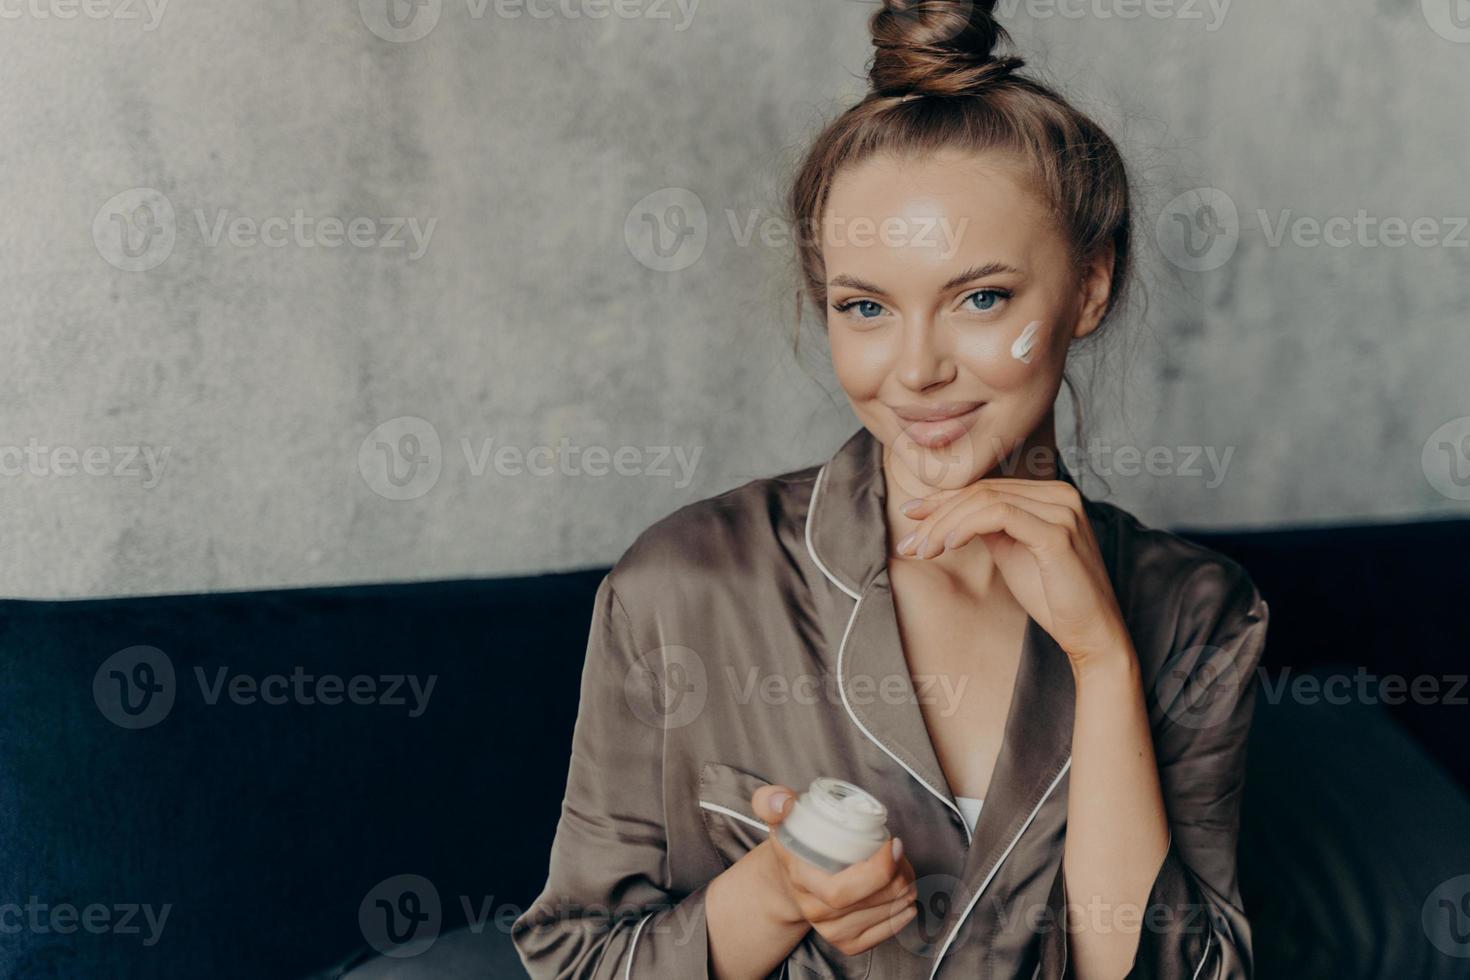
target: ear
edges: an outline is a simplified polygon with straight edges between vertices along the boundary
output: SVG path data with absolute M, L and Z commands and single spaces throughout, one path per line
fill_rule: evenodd
M 1106 311 L 1112 287 L 1112 278 L 1115 262 L 1115 247 L 1110 241 L 1084 262 L 1079 287 L 1079 300 L 1080 312 L 1074 332 L 1074 339 L 1079 339 L 1093 332 L 1099 326 Z

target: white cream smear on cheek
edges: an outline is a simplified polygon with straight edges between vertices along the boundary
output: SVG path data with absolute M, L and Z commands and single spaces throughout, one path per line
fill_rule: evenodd
M 1011 356 L 1015 359 L 1028 364 L 1032 362 L 1036 336 L 1042 326 L 1041 321 L 1034 321 L 1027 325 L 1011 347 Z

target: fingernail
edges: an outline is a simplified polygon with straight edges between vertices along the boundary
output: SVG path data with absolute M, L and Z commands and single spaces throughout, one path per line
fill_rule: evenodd
M 792 799 L 792 795 L 785 791 L 777 791 L 772 794 L 769 800 L 769 804 L 774 811 L 779 814 L 783 813 L 786 803 Z
M 959 531 L 951 531 L 944 537 L 944 544 L 946 548 L 952 548 L 956 544 Z
M 925 553 L 928 541 L 927 532 L 918 542 L 915 549 L 915 555 L 919 557 L 925 557 Z
M 908 514 L 919 506 L 922 502 L 920 499 L 916 498 L 905 501 L 900 507 L 901 512 Z
M 896 837 L 892 839 L 891 848 L 893 860 L 896 862 L 902 859 L 904 847 L 900 838 Z
M 912 532 L 899 541 L 897 545 L 897 550 L 901 552 L 906 550 L 910 544 L 912 544 L 915 538 L 917 532 Z

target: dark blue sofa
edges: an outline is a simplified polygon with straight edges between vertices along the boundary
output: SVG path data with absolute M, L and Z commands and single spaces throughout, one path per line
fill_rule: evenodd
M 593 593 L 604 569 L 532 578 L 107 600 L 0 601 L 0 978 L 193 978 L 423 975 L 520 976 L 504 927 L 540 888 L 560 802 Z M 1470 711 L 1463 703 L 1337 704 L 1260 697 L 1253 736 L 1240 881 L 1255 928 L 1260 978 L 1470 978 L 1470 897 L 1460 901 L 1456 876 L 1470 875 Z M 1469 670 L 1470 521 L 1191 536 L 1244 562 L 1273 608 L 1266 670 L 1440 677 L 1442 695 Z M 390 916 L 415 928 L 406 956 L 366 963 L 368 953 L 409 933 L 384 938 Z

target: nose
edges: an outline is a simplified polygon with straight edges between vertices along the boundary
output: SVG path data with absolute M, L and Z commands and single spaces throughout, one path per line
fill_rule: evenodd
M 955 380 L 956 367 L 950 342 L 945 332 L 931 315 L 909 317 L 904 321 L 901 344 L 894 373 L 903 386 L 917 392 Z

